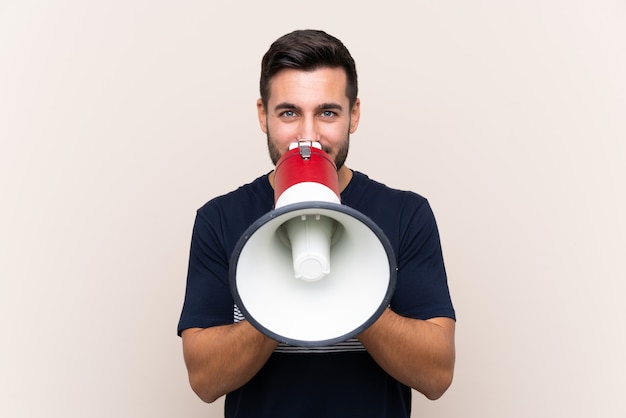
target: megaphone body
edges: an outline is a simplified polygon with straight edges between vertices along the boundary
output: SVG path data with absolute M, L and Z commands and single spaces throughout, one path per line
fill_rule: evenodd
M 294 144 L 276 164 L 274 181 L 275 207 L 251 225 L 237 243 L 231 258 L 229 277 L 231 290 L 235 302 L 247 320 L 262 333 L 280 342 L 297 346 L 322 346 L 331 345 L 354 337 L 367 328 L 377 319 L 388 305 L 395 288 L 396 272 L 395 258 L 390 243 L 380 228 L 368 217 L 352 208 L 341 204 L 337 173 L 334 162 L 317 144 L 307 141 Z

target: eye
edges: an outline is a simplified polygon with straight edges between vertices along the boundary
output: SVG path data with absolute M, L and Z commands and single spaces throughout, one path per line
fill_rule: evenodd
M 288 118 L 292 118 L 296 116 L 296 114 L 294 111 L 290 110 L 286 110 L 280 114 L 281 117 Z
M 336 113 L 334 111 L 326 110 L 321 113 L 321 116 L 327 118 L 336 116 Z

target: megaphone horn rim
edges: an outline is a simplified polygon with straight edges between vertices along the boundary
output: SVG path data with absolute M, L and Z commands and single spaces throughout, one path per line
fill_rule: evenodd
M 371 326 L 380 316 L 388 306 L 395 290 L 396 284 L 397 267 L 394 252 L 390 242 L 380 227 L 366 215 L 346 205 L 322 201 L 305 201 L 286 205 L 271 211 L 260 217 L 246 229 L 236 244 L 230 259 L 229 272 L 229 286 L 235 303 L 245 317 L 254 327 L 265 335 L 277 341 L 291 345 L 305 347 L 327 346 L 345 341 L 356 336 Z M 322 340 L 304 340 L 292 338 L 279 334 L 269 329 L 257 320 L 248 310 L 237 288 L 237 266 L 243 249 L 256 232 L 268 223 L 289 213 L 305 210 L 314 210 L 320 209 L 343 213 L 359 221 L 371 230 L 378 239 L 386 254 L 389 265 L 389 279 L 386 292 L 380 305 L 371 316 L 359 326 L 345 334 Z

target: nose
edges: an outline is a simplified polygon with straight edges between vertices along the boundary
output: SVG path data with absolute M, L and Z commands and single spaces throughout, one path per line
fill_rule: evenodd
M 299 128 L 298 139 L 303 139 L 320 142 L 321 137 L 314 117 L 306 117 L 302 119 Z

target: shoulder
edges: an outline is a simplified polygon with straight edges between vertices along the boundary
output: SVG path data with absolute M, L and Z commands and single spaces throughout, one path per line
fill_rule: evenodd
M 230 253 L 240 235 L 258 218 L 271 210 L 273 206 L 273 191 L 265 175 L 226 194 L 211 199 L 197 210 L 194 226 L 194 235 L 201 239 L 206 239 L 214 236 L 213 240 L 222 242 L 226 251 Z
M 273 192 L 266 174 L 257 178 L 251 182 L 243 185 L 232 191 L 222 195 L 212 198 L 198 209 L 199 215 L 220 212 L 232 213 L 243 210 L 252 209 L 255 203 L 262 206 L 263 210 L 267 210 L 267 204 L 273 204 Z
M 415 192 L 390 187 L 380 182 L 371 179 L 363 173 L 354 172 L 353 181 L 342 195 L 342 202 L 367 216 L 381 228 L 391 242 L 397 254 L 401 254 L 406 243 L 416 243 L 416 236 L 423 240 L 427 237 L 433 237 L 437 229 L 435 217 L 428 200 L 423 196 Z
M 346 204 L 364 207 L 369 207 L 373 210 L 381 210 L 388 213 L 391 212 L 422 209 L 429 207 L 428 200 L 423 196 L 413 191 L 394 188 L 378 181 L 372 179 L 365 174 L 354 170 L 352 181 L 341 196 Z

